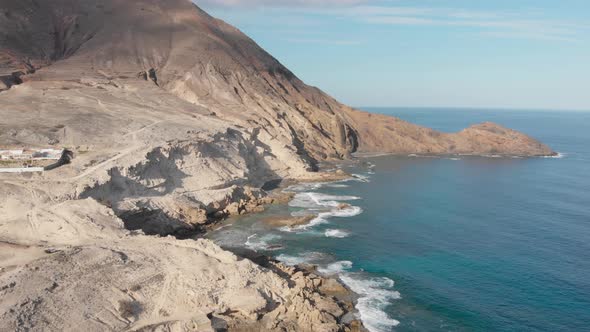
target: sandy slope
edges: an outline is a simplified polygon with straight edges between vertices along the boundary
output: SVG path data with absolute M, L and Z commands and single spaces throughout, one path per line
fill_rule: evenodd
M 284 268 L 282 276 L 223 250 L 207 240 L 190 240 L 182 241 L 171 238 L 157 238 L 131 233 L 123 229 L 123 224 L 110 210 L 91 199 L 68 202 L 37 211 L 26 227 L 21 223 L 4 224 L 1 233 L 20 234 L 15 240 L 20 244 L 0 242 L 0 331 L 60 331 L 149 330 L 212 331 L 212 322 L 226 324 L 236 330 L 278 330 L 335 331 L 342 328 L 338 321 L 346 312 L 347 307 L 321 294 L 322 279 Z

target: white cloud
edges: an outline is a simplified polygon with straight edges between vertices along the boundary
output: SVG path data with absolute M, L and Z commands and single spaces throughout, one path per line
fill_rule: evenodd
M 392 1 L 392 5 L 385 5 L 380 1 L 381 5 L 371 5 L 378 1 L 372 0 L 193 0 L 199 5 L 205 5 L 211 7 L 234 8 L 238 11 L 249 9 L 255 10 L 265 8 L 280 16 L 281 20 L 300 21 L 306 21 L 308 26 L 313 26 L 310 22 L 314 21 L 319 24 L 324 22 L 324 17 L 331 17 L 362 24 L 383 25 L 458 27 L 471 28 L 473 32 L 488 36 L 503 38 L 514 38 L 565 41 L 575 41 L 586 38 L 590 33 L 589 22 L 577 23 L 554 19 L 537 10 L 508 12 L 504 11 L 480 11 L 461 8 L 452 8 L 425 6 L 401 6 Z
M 347 46 L 354 45 L 360 45 L 361 43 L 360 41 L 352 40 L 343 40 L 329 39 L 307 38 L 289 38 L 285 41 L 296 43 L 308 44 L 335 45 Z
M 466 10 L 462 10 L 439 8 L 411 8 L 405 7 L 401 8 L 389 7 L 360 7 L 354 16 L 347 11 L 336 15 L 348 15 L 359 21 L 372 24 L 395 25 L 433 26 L 450 27 L 466 27 L 476 29 L 487 35 L 506 38 L 518 38 L 552 40 L 573 41 L 585 31 L 589 30 L 588 25 L 572 23 L 571 22 L 555 20 L 543 17 L 531 17 L 514 13 L 488 12 L 473 12 Z
M 478 31 L 485 35 L 506 38 L 520 38 L 545 40 L 576 41 L 582 36 L 590 32 L 589 22 L 579 23 L 551 19 L 538 12 L 513 12 L 475 11 L 464 9 L 433 7 L 389 6 L 356 5 L 343 8 L 299 9 L 303 12 L 335 16 L 362 23 L 385 25 L 458 27 L 473 28 L 474 31 Z

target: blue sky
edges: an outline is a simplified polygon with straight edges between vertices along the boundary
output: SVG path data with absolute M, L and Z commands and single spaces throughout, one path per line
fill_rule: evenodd
M 380 0 L 194 0 L 197 4 L 214 16 L 236 26 L 251 37 L 307 83 L 319 87 L 343 102 L 353 106 L 410 106 L 515 108 L 534 109 L 577 109 L 590 110 L 590 1 L 582 0 Z

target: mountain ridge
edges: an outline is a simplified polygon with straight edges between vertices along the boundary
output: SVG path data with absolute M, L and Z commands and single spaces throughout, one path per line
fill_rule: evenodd
M 70 12 L 53 14 L 53 53 L 48 50 L 37 51 L 37 59 L 22 55 L 20 71 L 33 69 L 36 63 L 50 64 L 53 59 L 63 59 L 61 64 L 70 68 L 58 68 L 51 74 L 59 76 L 71 68 L 102 71 L 112 75 L 145 73 L 161 87 L 179 97 L 195 104 L 205 106 L 231 121 L 252 121 L 258 125 L 267 124 L 256 113 L 273 118 L 274 135 L 279 134 L 291 143 L 300 142 L 307 146 L 297 152 L 302 155 L 309 154 L 310 159 L 344 158 L 360 146 L 369 153 L 373 144 L 388 153 L 407 153 L 413 146 L 399 146 L 394 143 L 384 144 L 378 141 L 399 141 L 396 130 L 386 130 L 379 122 L 364 124 L 363 117 L 353 109 L 341 104 L 317 88 L 306 85 L 278 61 L 239 30 L 224 22 L 210 16 L 193 3 L 183 0 L 163 1 L 103 1 L 94 8 L 83 1 L 60 0 L 64 5 L 69 4 Z M 543 155 L 551 153 L 550 149 L 540 144 L 533 144 L 524 134 L 517 143 L 527 147 L 513 151 L 507 146 L 496 146 L 492 149 L 502 154 Z M 461 139 L 461 134 L 451 140 L 460 142 L 464 150 L 454 151 L 450 147 L 456 143 L 441 142 L 431 149 L 433 153 L 488 153 Z M 368 126 L 380 127 L 381 137 L 358 137 L 357 133 Z M 412 142 L 418 153 L 426 152 L 428 148 L 419 148 L 430 140 L 427 136 L 425 141 Z M 107 13 L 111 13 L 108 19 L 112 24 L 100 26 Z M 85 15 L 96 18 L 85 24 L 81 17 Z M 293 132 L 281 130 L 277 127 L 292 125 Z M 21 51 L 23 55 L 36 53 L 34 48 Z M 35 40 L 38 33 L 33 28 L 29 38 Z M 37 21 L 46 22 L 51 20 L 34 16 Z M 412 130 L 419 132 L 424 128 L 415 125 Z M 285 121 L 280 118 L 284 113 L 291 118 Z M 40 25 L 38 31 L 46 31 L 46 26 Z M 71 73 L 75 77 L 80 74 L 75 70 Z M 133 24 L 119 24 L 130 20 Z M 488 132 L 489 140 L 495 140 Z M 48 5 L 54 8 L 60 4 Z M 483 140 L 478 146 L 486 144 Z

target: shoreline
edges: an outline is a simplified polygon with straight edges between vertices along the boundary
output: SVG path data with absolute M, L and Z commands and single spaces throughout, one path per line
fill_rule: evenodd
M 111 213 L 106 213 L 107 208 L 91 198 L 83 202 L 103 211 L 117 223 L 121 231 L 113 240 L 124 239 L 126 244 L 110 244 L 101 239 L 86 242 L 86 239 L 76 239 L 71 242 L 39 244 L 31 243 L 30 247 L 41 253 L 30 262 L 24 262 L 23 269 L 28 272 L 41 271 L 53 271 L 46 266 L 54 261 L 74 260 L 78 252 L 83 252 L 87 255 L 107 255 L 112 260 L 120 260 L 120 264 L 129 268 L 135 263 L 170 257 L 178 262 L 177 268 L 189 270 L 184 275 L 191 276 L 203 269 L 216 271 L 216 265 L 190 264 L 182 263 L 183 258 L 192 261 L 202 259 L 202 255 L 210 255 L 215 262 L 234 272 L 232 276 L 221 276 L 211 279 L 203 279 L 214 292 L 221 291 L 220 280 L 245 278 L 235 283 L 239 288 L 233 291 L 238 297 L 233 300 L 229 297 L 225 302 L 235 301 L 237 308 L 244 307 L 250 311 L 241 311 L 236 314 L 232 311 L 224 311 L 228 304 L 219 305 L 219 309 L 199 318 L 199 325 L 210 321 L 212 326 L 220 322 L 226 330 L 268 330 L 270 325 L 281 324 L 286 326 L 315 327 L 311 330 L 358 332 L 367 331 L 355 310 L 357 295 L 338 279 L 320 275 L 313 266 L 289 266 L 270 256 L 244 250 L 238 251 L 230 250 L 203 238 L 206 233 L 183 239 L 172 236 L 145 235 L 142 231 L 136 232 L 122 227 L 124 222 Z M 118 302 L 119 306 L 114 309 L 132 322 L 154 305 L 160 306 L 157 294 L 143 295 L 147 290 L 151 291 L 153 282 L 159 283 L 159 279 L 153 280 L 143 274 L 138 282 L 130 278 L 131 285 L 123 286 L 124 294 L 132 298 L 131 302 Z M 265 208 L 272 204 L 286 204 L 294 195 L 284 192 L 284 186 L 261 198 L 271 198 Z M 329 179 L 341 179 L 343 176 L 324 173 L 313 179 L 309 178 L 304 181 L 288 181 L 288 183 L 319 182 Z M 16 279 L 6 291 L 21 292 L 31 289 L 25 281 Z M 59 291 L 66 290 L 73 280 L 57 279 L 55 284 Z M 183 289 L 190 294 L 202 286 L 176 285 L 176 291 Z M 222 225 L 221 221 L 215 221 L 204 229 L 207 233 Z M 249 286 L 252 282 L 269 294 L 252 292 Z M 259 303 L 254 304 L 242 303 L 242 298 L 254 297 Z M 144 269 L 158 269 L 160 265 L 152 262 Z M 240 215 L 255 215 L 263 210 L 257 209 Z M 170 312 L 166 309 L 160 314 L 165 321 Z M 38 280 L 27 277 L 28 283 L 41 284 Z M 76 278 L 94 278 L 90 272 Z M 12 267 L 8 270 L 0 269 L 0 277 L 4 272 L 12 273 Z M 250 279 L 249 275 L 258 275 L 262 280 Z M 163 290 L 170 286 L 161 285 L 154 288 Z M 164 264 L 162 269 L 168 273 L 168 267 Z M 112 282 L 101 281 L 106 286 Z M 131 273 L 123 269 L 120 273 Z M 105 249 L 111 246 L 116 249 Z
M 288 265 L 273 256 L 259 253 L 251 249 L 245 248 L 240 249 L 221 247 L 224 250 L 228 251 L 241 258 L 250 260 L 257 265 L 267 269 L 280 276 L 289 280 L 305 278 L 312 280 L 312 284 L 307 284 L 312 290 L 317 292 L 334 300 L 344 312 L 340 317 L 339 323 L 347 327 L 349 332 L 369 332 L 358 315 L 359 313 L 356 307 L 357 301 L 361 296 L 356 293 L 347 285 L 336 277 L 323 275 L 317 271 L 317 266 L 313 264 L 300 264 Z
M 231 248 L 218 244 L 222 249 L 230 252 L 241 258 L 247 259 L 262 267 L 270 270 L 281 275 L 287 271 L 292 276 L 300 272 L 305 276 L 312 276 L 312 278 L 319 278 L 324 283 L 332 284 L 331 288 L 338 291 L 325 293 L 321 289 L 317 289 L 324 295 L 331 296 L 348 309 L 344 316 L 349 324 L 350 331 L 369 332 L 360 316 L 360 312 L 356 307 L 362 295 L 355 292 L 336 274 L 327 274 L 318 271 L 320 265 L 308 263 L 287 264 L 279 260 L 276 255 L 262 254 L 253 249 L 244 247 L 238 248 Z M 312 183 L 323 184 L 336 183 L 347 180 L 362 180 L 353 174 L 346 173 L 339 168 L 342 163 L 326 163 L 325 166 L 329 166 L 328 170 L 318 172 L 319 176 L 301 179 L 287 179 L 281 182 L 279 186 L 271 190 L 263 199 L 271 199 L 270 203 L 262 204 L 263 209 L 259 209 L 255 211 L 246 211 L 242 214 L 227 216 L 223 219 L 215 221 L 208 225 L 205 232 L 197 236 L 202 239 L 208 234 L 222 229 L 229 226 L 226 222 L 234 223 L 239 222 L 236 218 L 259 215 L 273 205 L 287 205 L 296 197 L 296 192 L 286 190 L 292 186 Z M 272 229 L 277 230 L 283 227 L 303 227 L 319 216 L 315 214 L 307 217 L 277 216 L 266 217 L 258 220 L 268 225 Z M 342 162 L 352 164 L 362 162 L 361 160 L 354 157 Z M 280 222 L 291 218 L 293 222 L 285 221 L 285 225 Z M 345 203 L 342 205 L 350 205 Z
M 452 153 L 402 153 L 380 152 L 356 152 L 352 154 L 353 158 L 357 158 L 362 159 L 386 156 L 403 157 L 413 157 L 436 158 L 454 158 L 461 157 L 484 158 L 563 158 L 564 154 L 559 152 L 554 152 L 547 155 L 533 155 L 511 154 L 494 153 L 486 154 Z

